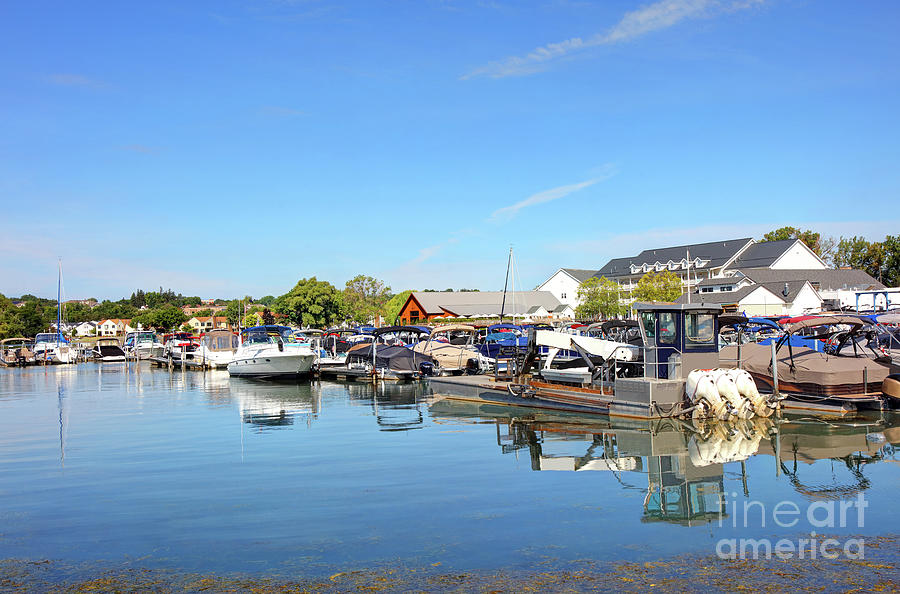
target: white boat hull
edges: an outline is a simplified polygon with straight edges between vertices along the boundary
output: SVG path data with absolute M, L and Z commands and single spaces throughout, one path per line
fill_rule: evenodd
M 231 363 L 227 367 L 230 375 L 234 376 L 255 377 L 294 377 L 308 374 L 315 359 L 314 353 L 308 348 L 298 349 L 286 348 L 283 352 L 272 346 L 266 346 L 258 348 L 239 349 Z
M 67 364 L 76 362 L 76 351 L 67 345 L 62 345 L 58 346 L 54 344 L 46 344 L 46 346 L 40 344 L 35 346 L 34 353 L 34 358 L 37 363 L 44 362 L 55 364 Z

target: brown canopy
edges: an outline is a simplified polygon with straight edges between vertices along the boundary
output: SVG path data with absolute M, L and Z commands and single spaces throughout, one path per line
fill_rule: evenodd
M 859 317 L 847 315 L 829 315 L 827 316 L 821 316 L 804 320 L 786 325 L 786 331 L 792 334 L 802 329 L 816 327 L 826 325 L 832 325 L 845 324 L 859 327 L 865 324 Z

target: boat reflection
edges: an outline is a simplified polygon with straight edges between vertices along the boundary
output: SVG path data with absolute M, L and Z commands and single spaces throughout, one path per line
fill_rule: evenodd
M 689 526 L 708 523 L 727 517 L 725 481 L 726 464 L 739 464 L 744 496 L 750 495 L 746 462 L 752 456 L 770 456 L 774 458 L 773 473 L 784 473 L 795 490 L 803 496 L 819 498 L 843 498 L 869 487 L 869 482 L 863 473 L 866 465 L 886 459 L 894 460 L 896 449 L 885 435 L 900 437 L 900 418 L 877 417 L 846 423 L 824 423 L 820 420 L 781 418 L 755 418 L 752 422 L 695 424 L 676 419 L 641 420 L 609 419 L 590 420 L 572 415 L 536 412 L 532 409 L 463 402 L 442 399 L 431 402 L 430 413 L 435 423 L 495 423 L 497 444 L 504 455 L 527 450 L 533 471 L 609 471 L 624 488 L 644 491 L 642 521 L 675 523 Z M 801 466 L 825 459 L 840 460 L 846 469 L 845 478 L 834 472 L 834 484 L 804 484 Z M 647 479 L 636 480 L 641 473 Z
M 365 383 L 337 384 L 345 388 L 351 400 L 359 404 L 371 406 L 372 412 L 380 431 L 406 431 L 420 429 L 425 426 L 425 416 L 421 402 L 425 392 L 423 386 L 417 382 L 392 384 L 380 383 L 376 385 Z
M 231 396 L 237 401 L 242 422 L 252 426 L 260 431 L 290 427 L 299 421 L 309 426 L 319 415 L 321 408 L 321 396 L 319 391 L 309 384 L 288 383 L 282 384 L 270 382 L 242 380 L 239 384 L 235 381 L 230 384 Z

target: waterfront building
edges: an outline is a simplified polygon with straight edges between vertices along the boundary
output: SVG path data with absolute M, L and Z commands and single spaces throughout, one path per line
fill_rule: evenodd
M 538 286 L 536 290 L 541 291 L 547 291 L 553 294 L 561 304 L 569 305 L 574 310 L 580 303 L 577 294 L 578 289 L 583 282 L 595 275 L 596 271 L 592 270 L 565 268 L 560 268 L 544 282 Z
M 231 329 L 230 324 L 225 316 L 194 316 L 187 323 L 197 334 L 209 332 L 214 329 Z
M 123 335 L 126 333 L 134 330 L 130 325 L 131 319 L 105 319 L 100 322 L 97 327 L 97 336 L 112 336 Z
M 574 308 L 570 305 L 562 303 L 549 291 L 510 291 L 505 294 L 501 291 L 474 291 L 452 292 L 412 292 L 398 314 L 401 324 L 415 324 L 430 320 L 442 318 L 469 318 L 473 319 L 492 318 L 499 318 L 502 312 L 505 317 L 562 319 L 574 317 Z

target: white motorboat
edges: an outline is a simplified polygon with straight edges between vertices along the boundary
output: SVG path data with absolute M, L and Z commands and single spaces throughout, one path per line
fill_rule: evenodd
M 309 373 L 316 356 L 309 344 L 298 342 L 290 328 L 285 326 L 267 325 L 248 328 L 242 332 L 240 345 L 234 355 L 234 359 L 227 367 L 230 375 L 246 377 L 299 377 Z
M 102 362 L 122 362 L 126 360 L 126 354 L 119 344 L 117 339 L 110 337 L 105 338 L 100 338 L 97 342 L 93 350 L 94 360 Z
M 239 345 L 238 337 L 229 330 L 217 329 L 205 334 L 201 339 L 200 345 L 196 349 L 193 354 L 194 361 L 211 368 L 226 368 L 233 360 Z
M 57 332 L 48 332 L 46 333 L 39 333 L 35 338 L 33 350 L 35 363 L 66 364 L 76 362 L 76 352 L 61 333 Z
M 123 347 L 126 356 L 136 359 L 149 359 L 154 353 L 154 349 L 159 343 L 155 332 L 146 330 L 140 330 L 136 331 L 131 331 L 126 333 Z

